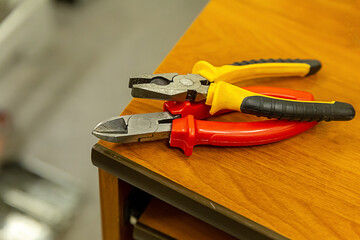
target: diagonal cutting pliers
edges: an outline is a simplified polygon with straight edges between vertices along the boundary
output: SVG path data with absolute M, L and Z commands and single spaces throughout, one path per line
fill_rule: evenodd
M 195 145 L 238 146 L 251 146 L 272 143 L 292 137 L 305 131 L 317 124 L 317 122 L 301 122 L 281 120 L 268 120 L 253 122 L 227 122 L 205 121 L 198 119 L 204 119 L 210 117 L 209 107 L 202 102 L 198 103 L 190 102 L 177 102 L 169 101 L 164 103 L 164 112 L 128 115 L 112 118 L 99 123 L 94 129 L 93 134 L 99 138 L 107 141 L 121 143 L 150 141 L 169 138 L 170 146 L 182 148 L 186 156 L 190 156 Z M 313 96 L 311 93 L 287 89 L 270 87 L 247 87 L 245 89 L 266 95 L 299 100 L 313 100 Z M 222 114 L 226 111 L 222 111 L 215 114 Z
M 320 61 L 315 60 L 285 59 L 256 60 L 239 62 L 230 65 L 226 65 L 219 67 L 215 67 L 205 61 L 201 61 L 196 64 L 193 69 L 192 74 L 180 75 L 173 73 L 141 75 L 130 78 L 129 85 L 132 90 L 132 97 L 177 101 L 189 101 L 194 102 L 205 101 L 205 104 L 211 105 L 210 114 L 214 114 L 219 111 L 225 109 L 239 111 L 243 113 L 272 118 L 300 121 L 342 121 L 351 120 L 355 115 L 355 110 L 351 104 L 335 101 L 330 102 L 314 101 L 306 101 L 292 100 L 259 94 L 231 84 L 228 82 L 261 77 L 280 76 L 306 76 L 316 73 L 321 67 Z

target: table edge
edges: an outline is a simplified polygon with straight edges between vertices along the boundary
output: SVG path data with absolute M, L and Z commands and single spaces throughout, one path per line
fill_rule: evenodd
M 91 157 L 93 165 L 104 170 L 126 182 L 188 213 L 215 227 L 220 229 L 235 237 L 243 239 L 287 239 L 286 237 L 237 213 L 217 203 L 213 202 L 205 197 L 186 188 L 174 182 L 167 178 L 156 173 L 105 147 L 97 143 L 92 147 Z

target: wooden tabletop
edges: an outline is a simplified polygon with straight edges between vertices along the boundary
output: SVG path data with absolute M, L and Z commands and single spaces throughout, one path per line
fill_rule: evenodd
M 360 121 L 358 116 L 350 122 L 323 122 L 304 133 L 291 139 L 272 144 L 252 147 L 225 147 L 195 146 L 192 157 L 186 157 L 180 149 L 169 147 L 167 140 L 126 144 L 116 144 L 100 141 L 99 144 L 120 155 L 128 161 L 142 166 L 142 171 L 158 174 L 169 181 L 209 200 L 209 207 L 221 206 L 289 238 L 300 239 L 333 239 L 337 238 L 352 239 L 360 239 Z M 214 0 L 209 3 L 157 69 L 155 73 L 176 72 L 182 74 L 191 73 L 192 66 L 199 60 L 205 60 L 218 66 L 238 61 L 265 58 L 312 58 L 320 60 L 324 66 L 317 74 L 306 78 L 278 78 L 255 80 L 239 83 L 239 86 L 257 85 L 282 87 L 313 92 L 316 100 L 336 100 L 350 103 L 358 110 L 360 99 L 360 33 L 360 7 L 351 5 L 352 1 L 298 1 L 274 0 L 270 1 L 254 0 Z M 133 99 L 122 115 L 162 111 L 162 101 Z M 250 121 L 259 119 L 236 113 L 215 117 L 210 120 L 241 121 Z

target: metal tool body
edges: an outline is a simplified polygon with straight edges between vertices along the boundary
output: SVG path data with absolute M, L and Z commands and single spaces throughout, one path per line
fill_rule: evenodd
M 99 138 L 111 142 L 132 142 L 149 141 L 167 138 L 169 138 L 171 132 L 172 120 L 180 117 L 180 115 L 173 115 L 168 112 L 159 112 L 155 113 L 152 113 L 129 115 L 119 117 L 115 117 L 99 123 L 93 131 L 94 135 Z
M 179 75 L 175 73 L 170 73 L 168 74 L 158 74 L 142 75 L 134 77 L 130 77 L 129 86 L 132 90 L 132 95 L 141 98 L 159 99 L 184 102 L 185 101 L 197 102 L 205 100 L 207 95 L 210 82 L 205 78 L 200 75 L 196 74 Z

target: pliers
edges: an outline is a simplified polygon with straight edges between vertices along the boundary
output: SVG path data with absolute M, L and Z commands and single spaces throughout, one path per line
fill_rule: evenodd
M 253 122 L 220 122 L 197 120 L 207 118 L 211 116 L 209 112 L 210 108 L 202 102 L 198 103 L 190 102 L 177 102 L 169 101 L 164 103 L 164 112 L 128 115 L 108 119 L 99 123 L 93 131 L 93 134 L 99 138 L 110 142 L 121 143 L 150 141 L 170 138 L 169 142 L 171 147 L 177 147 L 182 148 L 186 156 L 190 156 L 195 145 L 238 146 L 250 146 L 271 143 L 286 139 L 292 137 L 305 131 L 316 125 L 318 122 L 301 122 L 281 120 L 269 120 Z M 245 89 L 262 94 L 291 99 L 304 100 L 313 100 L 313 96 L 311 93 L 287 89 L 270 87 L 245 87 Z M 227 111 L 222 111 L 215 114 L 217 115 L 229 112 Z
M 233 80 L 237 81 L 251 78 L 275 76 L 306 76 L 316 73 L 321 67 L 320 61 L 314 60 L 287 59 L 263 59 L 259 60 L 245 61 L 219 67 L 215 67 L 204 61 L 196 63 L 191 74 L 181 75 L 174 73 L 141 75 L 130 78 L 129 85 L 132 90 L 132 97 L 177 101 L 189 101 L 194 102 L 205 101 L 206 106 L 211 104 L 210 115 L 224 109 L 239 111 L 243 113 L 272 118 L 300 121 L 340 121 L 351 120 L 355 115 L 355 111 L 351 104 L 336 101 L 328 102 L 290 100 L 271 96 L 267 96 L 244 89 L 228 83 Z
M 320 119 L 319 114 L 314 116 L 302 116 L 302 120 L 308 120 L 308 122 L 299 122 L 279 120 L 270 120 L 255 122 L 226 123 L 196 120 L 206 118 L 214 114 L 220 114 L 230 110 L 236 110 L 240 108 L 222 108 L 213 110 L 214 104 L 210 108 L 203 100 L 207 97 L 206 102 L 209 98 L 208 94 L 210 82 L 214 84 L 221 84 L 232 79 L 244 79 L 269 76 L 305 76 L 317 72 L 321 67 L 320 62 L 313 60 L 289 60 L 273 59 L 236 63 L 232 66 L 213 67 L 209 63 L 202 61 L 195 64 L 193 72 L 201 73 L 183 76 L 172 73 L 168 74 L 143 75 L 131 78 L 129 84 L 132 89 L 133 96 L 159 99 L 169 99 L 178 101 L 169 101 L 164 104 L 164 112 L 130 115 L 112 118 L 98 124 L 92 133 L 101 139 L 112 142 L 131 142 L 157 140 L 170 137 L 170 145 L 182 148 L 187 156 L 191 155 L 194 145 L 203 144 L 226 146 L 244 146 L 264 144 L 279 141 L 296 135 L 314 126 L 318 122 L 310 120 L 324 120 L 324 116 L 332 116 L 332 119 L 326 118 L 325 120 L 339 120 L 338 114 L 331 114 L 323 113 Z M 306 104 L 311 103 L 317 106 L 316 102 L 310 102 L 314 99 L 311 93 L 286 89 L 266 87 L 244 87 L 241 91 L 249 92 L 254 96 L 259 96 L 272 99 Z M 281 117 L 287 119 L 295 118 L 296 112 L 290 116 L 283 113 Z M 274 116 L 272 113 L 266 117 Z M 220 109 L 228 109 L 219 112 Z M 329 105 L 332 103 L 321 103 Z

